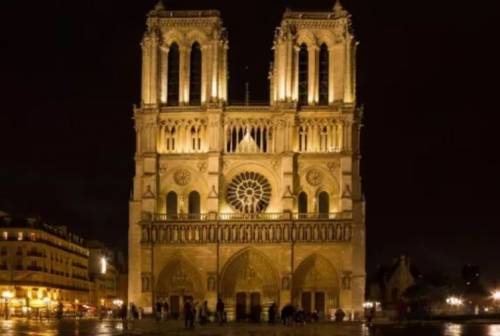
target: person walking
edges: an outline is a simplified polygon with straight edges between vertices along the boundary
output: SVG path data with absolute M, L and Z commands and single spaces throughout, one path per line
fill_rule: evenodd
M 166 300 L 163 304 L 163 320 L 166 321 L 168 320 L 169 308 L 168 300 L 167 302 Z
M 155 305 L 155 314 L 156 320 L 158 323 L 161 319 L 162 309 L 162 303 L 158 301 Z
M 270 324 L 274 324 L 275 320 L 276 308 L 276 304 L 273 302 L 269 307 L 268 311 L 269 321 Z
M 219 297 L 217 302 L 216 307 L 217 318 L 220 325 L 222 325 L 224 322 L 224 304 L 220 297 Z
M 207 323 L 208 319 L 208 305 L 207 301 L 204 301 L 200 309 L 199 314 L 199 321 L 200 325 L 203 325 Z
M 184 304 L 184 314 L 185 324 L 184 322 L 185 328 L 190 328 L 194 326 L 193 310 L 194 309 L 192 303 L 190 302 L 192 301 L 188 299 Z

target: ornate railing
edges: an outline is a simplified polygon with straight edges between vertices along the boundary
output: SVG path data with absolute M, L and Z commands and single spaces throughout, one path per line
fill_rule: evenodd
M 275 243 L 298 242 L 310 243 L 317 242 L 345 242 L 351 240 L 352 225 L 350 221 L 340 221 L 335 221 L 316 222 L 300 221 L 274 222 L 221 222 L 217 221 L 209 223 L 157 223 L 142 223 L 142 243 L 149 244 L 191 244 L 214 243 Z
M 351 219 L 353 214 L 348 212 L 332 213 L 298 213 L 282 212 L 280 213 L 255 213 L 251 214 L 239 213 L 215 213 L 193 214 L 153 214 L 143 214 L 142 219 L 146 222 L 150 221 L 155 222 L 169 222 L 190 221 L 194 222 L 203 221 L 260 221 L 264 220 L 269 221 L 298 220 L 332 220 Z

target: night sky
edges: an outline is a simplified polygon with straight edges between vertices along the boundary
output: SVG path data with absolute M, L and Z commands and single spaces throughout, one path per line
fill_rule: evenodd
M 500 21 L 494 1 L 476 1 L 463 5 L 458 1 L 379 1 L 344 0 L 343 4 L 353 15 L 355 33 L 360 43 L 358 58 L 358 100 L 365 108 L 362 151 L 362 173 L 367 204 L 368 269 L 373 270 L 377 264 L 390 262 L 394 256 L 405 252 L 423 272 L 438 270 L 457 277 L 463 263 L 478 263 L 486 280 L 500 278 L 500 214 L 500 184 L 498 82 L 500 77 L 497 26 Z M 131 105 L 139 103 L 141 54 L 139 45 L 145 26 L 145 14 L 155 5 L 156 0 L 8 1 L 0 3 L 0 81 L 2 98 L 0 108 L 0 210 L 42 215 L 52 224 L 65 225 L 88 238 L 96 238 L 126 251 L 128 219 L 128 203 L 133 173 L 134 136 Z M 165 0 L 166 9 L 220 9 L 229 34 L 230 98 L 234 102 L 243 100 L 245 79 L 249 81 L 251 101 L 268 100 L 268 74 L 274 28 L 278 25 L 285 8 L 329 10 L 335 0 L 211 1 Z

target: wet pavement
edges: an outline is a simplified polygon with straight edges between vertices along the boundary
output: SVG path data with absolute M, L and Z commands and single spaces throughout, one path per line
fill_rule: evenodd
M 197 326 L 194 330 L 184 329 L 182 323 L 178 321 L 158 322 L 150 320 L 137 321 L 124 323 L 120 321 L 68 320 L 59 321 L 55 320 L 46 321 L 18 320 L 0 321 L 0 335 L 5 336 L 21 335 L 38 336 L 71 335 L 72 336 L 103 335 L 189 335 L 216 336 L 220 335 L 237 336 L 256 336 L 260 335 L 273 336 L 401 336 L 500 336 L 500 324 L 459 324 L 449 323 L 410 325 L 387 325 L 368 328 L 360 323 L 323 323 L 303 325 L 284 326 L 280 325 L 231 323 L 221 326 L 214 324 L 203 326 Z

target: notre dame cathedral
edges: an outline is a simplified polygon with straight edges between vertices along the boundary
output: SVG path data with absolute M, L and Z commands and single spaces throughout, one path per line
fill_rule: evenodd
M 361 189 L 359 141 L 362 113 L 356 106 L 356 41 L 352 31 L 350 14 L 338 2 L 325 12 L 299 12 L 286 10 L 275 33 L 270 76 L 270 103 L 266 106 L 230 105 L 227 96 L 227 53 L 229 45 L 220 12 L 216 10 L 171 11 L 160 3 L 147 15 L 147 26 L 142 42 L 142 102 L 134 111 L 136 138 L 135 175 L 129 209 L 129 301 L 149 312 L 156 302 L 168 301 L 172 315 L 182 312 L 183 302 L 189 298 L 199 303 L 206 301 L 213 312 L 218 297 L 223 300 L 229 320 L 244 319 L 257 310 L 265 320 L 269 305 L 275 303 L 279 308 L 289 303 L 301 307 L 307 312 L 317 311 L 320 317 L 329 320 L 339 307 L 351 318 L 358 318 L 363 312 L 365 277 L 365 239 L 364 202 Z

